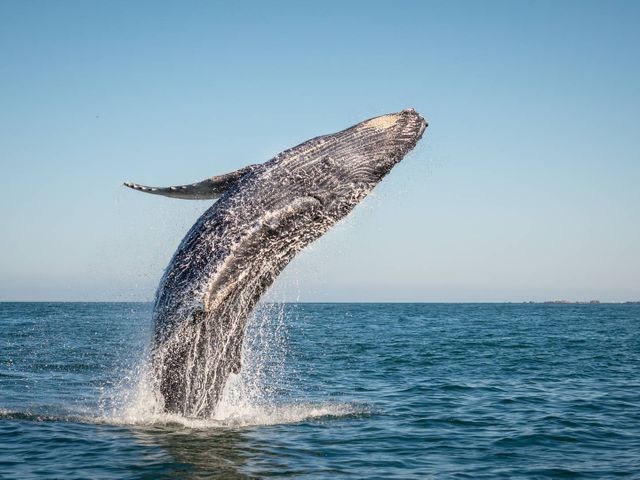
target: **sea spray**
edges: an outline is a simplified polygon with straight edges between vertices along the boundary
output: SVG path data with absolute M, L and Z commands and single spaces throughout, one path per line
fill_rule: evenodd
M 273 407 L 277 401 L 277 395 L 283 391 L 286 382 L 285 369 L 287 339 L 285 317 L 285 306 L 281 303 L 266 303 L 259 306 L 249 320 L 242 349 L 243 367 L 239 373 L 231 375 L 224 390 L 220 403 L 212 415 L 204 420 L 214 420 L 222 424 L 228 419 L 235 423 L 247 413 L 254 417 L 261 409 Z M 102 392 L 100 406 L 102 416 L 117 422 L 139 424 L 181 420 L 181 415 L 168 414 L 164 411 L 150 352 L 145 350 L 131 367 L 125 372 L 118 384 Z
M 231 375 L 226 385 L 219 403 L 214 413 L 213 418 L 220 420 L 235 418 L 257 408 L 263 408 L 275 405 L 279 399 L 279 394 L 285 390 L 288 381 L 286 363 L 288 338 L 285 317 L 285 305 L 281 303 L 265 303 L 260 305 L 248 323 L 242 350 L 242 368 L 238 374 Z
M 261 303 L 249 320 L 242 351 L 243 365 L 240 373 L 231 375 L 226 385 L 218 407 L 211 416 L 203 418 L 186 417 L 175 413 L 168 413 L 163 409 L 162 400 L 148 350 L 141 350 L 137 359 L 122 375 L 117 385 L 103 387 L 98 416 L 87 411 L 82 417 L 88 422 L 128 425 L 161 425 L 174 424 L 193 429 L 225 428 L 292 423 L 328 417 L 340 417 L 367 414 L 370 410 L 364 406 L 341 402 L 312 402 L 290 392 L 295 391 L 296 373 L 295 366 L 289 361 L 287 317 L 295 313 L 296 306 L 281 303 Z

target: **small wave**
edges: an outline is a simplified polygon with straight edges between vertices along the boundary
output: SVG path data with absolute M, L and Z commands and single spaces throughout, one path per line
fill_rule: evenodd
M 65 422 L 86 423 L 90 422 L 90 418 L 81 415 L 65 414 L 57 414 L 42 412 L 37 412 L 26 410 L 26 411 L 2 409 L 0 407 L 0 420 L 13 420 L 39 422 Z

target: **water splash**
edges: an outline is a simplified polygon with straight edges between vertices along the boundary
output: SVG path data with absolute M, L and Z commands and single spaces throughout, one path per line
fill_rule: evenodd
M 103 392 L 99 417 L 85 417 L 86 421 L 126 425 L 161 425 L 176 424 L 195 429 L 210 428 L 222 428 L 293 423 L 316 419 L 360 415 L 369 413 L 367 408 L 347 403 L 317 403 L 289 398 L 293 389 L 290 383 L 295 376 L 295 369 L 286 361 L 288 340 L 285 305 L 281 303 L 266 303 L 260 305 L 248 321 L 242 352 L 242 368 L 238 374 L 232 374 L 228 380 L 217 408 L 210 417 L 196 418 L 165 412 L 148 351 L 143 352 L 138 362 L 123 378 L 119 385 Z

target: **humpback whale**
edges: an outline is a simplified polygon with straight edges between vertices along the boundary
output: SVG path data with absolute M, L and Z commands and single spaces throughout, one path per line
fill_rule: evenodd
M 213 416 L 229 375 L 240 371 L 242 345 L 246 321 L 262 295 L 297 252 L 321 236 L 353 209 L 418 142 L 427 126 L 426 121 L 413 109 L 406 110 L 369 119 L 337 133 L 316 137 L 281 153 L 262 164 L 250 165 L 234 172 L 209 178 L 195 184 L 165 187 L 150 187 L 128 182 L 123 185 L 138 191 L 180 199 L 218 199 L 199 218 L 183 239 L 164 273 L 157 290 L 153 314 L 154 325 L 151 358 L 159 398 L 164 411 L 192 417 Z

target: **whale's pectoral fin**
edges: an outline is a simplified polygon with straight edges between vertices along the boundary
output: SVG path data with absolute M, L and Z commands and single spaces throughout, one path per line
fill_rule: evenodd
M 124 186 L 138 191 L 175 198 L 197 200 L 212 199 L 216 199 L 220 197 L 236 182 L 246 174 L 253 170 L 254 166 L 250 165 L 239 170 L 222 175 L 212 177 L 196 183 L 185 185 L 162 187 L 151 187 L 137 184 L 130 182 L 125 182 Z

